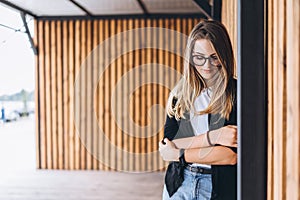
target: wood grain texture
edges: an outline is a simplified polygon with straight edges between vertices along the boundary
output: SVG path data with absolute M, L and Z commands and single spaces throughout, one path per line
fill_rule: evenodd
M 237 17 L 237 0 L 223 0 L 222 3 L 222 18 L 221 20 L 222 22 L 225 26 L 229 34 L 232 44 L 235 58 L 237 58 L 237 29 L 238 31 L 237 22 L 238 18 Z M 237 70 L 236 66 L 235 69 L 234 74 L 237 75 Z
M 96 21 L 92 21 L 93 24 L 92 29 L 92 48 L 94 53 L 95 53 L 92 58 L 91 69 L 92 67 L 92 81 L 91 79 L 92 84 L 91 97 L 93 104 L 90 105 L 92 110 L 91 116 L 91 120 L 97 120 L 99 115 L 99 113 L 104 113 L 102 112 L 104 111 L 100 112 L 99 107 L 100 97 L 104 95 L 102 93 L 100 96 L 98 85 L 100 88 L 100 80 L 98 84 L 98 76 L 99 68 L 98 70 L 100 56 L 100 52 L 96 49 L 99 43 L 100 38 L 98 33 L 99 29 L 99 22 L 95 20 Z M 94 124 L 92 121 L 92 132 L 89 134 L 92 134 L 92 144 L 93 148 L 92 153 L 92 169 L 96 169 L 96 170 L 100 169 L 100 164 L 98 160 L 98 151 L 100 143 L 99 130 L 99 123 Z
M 268 3 L 268 57 L 268 111 L 268 195 L 268 199 L 299 199 L 300 195 L 299 156 L 299 136 L 300 132 L 299 123 L 299 65 L 300 45 L 299 37 L 300 17 L 299 2 L 295 1 L 279 0 L 269 0 Z
M 63 168 L 65 169 L 69 169 L 69 140 L 70 126 L 69 122 L 70 114 L 69 112 L 70 108 L 70 99 L 69 94 L 70 96 L 69 89 L 69 79 L 70 81 L 69 74 L 69 39 L 70 33 L 68 30 L 68 25 L 69 25 L 67 21 L 63 21 L 62 35 L 63 39 L 63 44 L 62 48 L 63 54 L 63 64 L 62 68 L 63 72 L 63 92 L 62 90 L 63 98 L 63 152 L 62 150 L 63 154 L 62 153 L 63 159 Z
M 39 74 L 39 78 L 37 81 L 36 79 L 39 90 L 38 97 L 38 101 L 35 103 L 38 104 L 39 109 L 38 112 L 39 112 L 37 120 L 38 123 L 37 123 L 40 129 L 36 131 L 38 135 L 40 139 L 40 143 L 37 143 L 37 152 L 39 153 L 40 165 L 37 165 L 38 168 L 45 169 L 47 168 L 47 148 L 46 139 L 47 135 L 46 128 L 46 96 L 45 91 L 46 93 L 45 85 L 46 77 L 45 79 L 45 49 L 44 51 L 45 41 L 42 33 L 37 36 L 38 40 L 37 44 L 39 45 L 39 55 L 44 55 L 44 56 L 38 56 Z M 44 30 L 44 22 L 40 21 L 36 24 L 38 24 L 38 29 L 40 30 Z
M 62 37 L 62 25 L 61 21 L 56 22 L 57 29 L 56 27 L 57 43 L 57 53 L 56 60 L 57 66 L 56 64 L 57 70 L 57 74 L 56 72 L 57 80 L 57 145 L 58 153 L 57 151 L 58 159 L 58 163 L 57 168 L 59 169 L 63 169 L 63 133 L 64 123 L 63 118 L 64 120 L 63 111 L 63 67 L 62 44 L 63 46 Z
M 52 155 L 53 154 L 52 147 L 52 133 L 51 108 L 51 60 L 50 33 L 50 24 L 47 20 L 45 23 L 45 93 L 46 98 L 45 96 L 46 113 L 45 111 L 46 117 L 46 123 L 45 121 L 46 127 L 46 145 L 47 157 L 46 155 L 47 163 L 46 167 L 47 169 L 51 169 L 53 168 L 53 164 Z
M 35 121 L 38 121 L 40 116 L 39 117 L 40 111 L 40 105 L 39 100 L 40 102 L 40 98 L 39 91 L 40 93 L 39 86 L 39 80 L 41 76 L 39 66 L 39 60 L 38 56 L 35 56 L 35 97 L 35 102 L 38 102 L 36 103 L 35 104 L 35 110 L 37 114 L 35 116 Z M 41 167 L 40 150 L 41 142 L 41 138 L 40 134 L 37 134 L 35 136 L 35 141 L 37 145 L 36 146 L 36 165 L 39 169 Z M 36 34 L 38 29 L 39 23 L 36 21 L 34 21 L 34 31 Z M 35 131 L 38 133 L 40 132 L 40 125 L 39 123 L 35 123 Z M 34 45 L 37 46 L 39 37 L 37 36 L 35 37 L 34 38 Z
M 299 1 L 286 1 L 286 17 L 287 21 L 286 30 L 286 39 L 287 37 L 286 48 L 287 48 L 286 53 L 287 57 L 286 58 L 286 78 L 287 82 L 286 85 L 287 111 L 286 144 L 286 175 L 286 199 L 300 199 L 300 135 L 300 126 L 299 122 L 300 112 L 300 83 L 299 79 L 300 75 L 300 11 L 300 5 Z
M 74 114 L 74 107 L 75 103 L 74 94 L 74 88 L 75 68 L 75 58 L 77 58 L 75 52 L 75 47 L 74 49 L 75 41 L 74 43 L 75 37 L 75 22 L 71 21 L 70 20 L 68 28 L 69 36 L 69 48 L 68 57 L 69 63 L 68 67 L 69 87 L 69 91 L 67 91 L 67 94 L 69 94 L 70 101 L 69 102 L 69 132 L 67 133 L 69 137 L 68 138 L 69 144 L 68 142 L 69 148 L 69 158 L 67 158 L 69 161 L 69 168 L 67 169 L 75 169 L 75 143 L 74 145 L 75 139 L 75 134 L 74 119 L 75 121 Z
M 154 117 L 150 118 L 150 112 L 153 105 L 159 104 L 164 108 L 170 91 L 166 86 L 176 82 L 174 75 L 165 73 L 157 65 L 170 67 L 182 73 L 183 68 L 181 54 L 186 42 L 181 37 L 162 29 L 157 30 L 145 29 L 134 30 L 139 28 L 152 27 L 167 28 L 187 34 L 199 20 L 193 18 L 146 19 L 100 19 L 96 20 L 36 21 L 36 34 L 35 42 L 39 49 L 39 54 L 36 58 L 37 82 L 38 93 L 36 95 L 38 111 L 37 124 L 37 158 L 38 168 L 46 169 L 95 170 L 144 171 L 163 170 L 166 164 L 157 153 L 158 143 L 163 137 L 163 125 L 165 118 L 164 114 L 154 113 Z M 111 98 L 117 83 L 128 73 L 134 71 L 134 75 L 123 83 L 120 90 L 116 92 L 116 99 Z M 163 84 L 147 84 L 141 85 L 142 82 L 149 82 L 156 79 L 160 80 Z M 160 49 L 143 47 L 154 42 Z M 112 111 L 112 104 L 116 112 L 115 119 Z M 75 83 L 78 83 L 79 90 L 75 90 Z M 121 34 L 130 30 L 134 31 L 127 34 Z M 122 36 L 113 38 L 117 34 Z

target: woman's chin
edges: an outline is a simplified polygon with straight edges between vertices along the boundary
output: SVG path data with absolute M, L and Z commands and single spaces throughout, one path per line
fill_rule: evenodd
M 216 71 L 212 70 L 201 70 L 200 75 L 201 73 L 201 75 L 205 80 L 209 80 L 213 78 L 216 73 Z
M 212 79 L 213 75 L 211 74 L 201 74 L 201 76 L 205 79 L 203 80 L 207 80 L 205 81 Z

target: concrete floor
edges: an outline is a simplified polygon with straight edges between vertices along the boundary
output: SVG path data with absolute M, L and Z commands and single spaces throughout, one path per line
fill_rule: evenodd
M 137 199 L 142 200 L 159 200 L 161 197 L 163 186 L 164 173 L 159 172 L 149 173 L 130 173 L 114 172 L 92 171 L 35 170 L 35 153 L 34 116 L 11 123 L 0 124 L 0 200 L 79 200 L 107 200 L 111 199 L 118 200 L 133 200 Z

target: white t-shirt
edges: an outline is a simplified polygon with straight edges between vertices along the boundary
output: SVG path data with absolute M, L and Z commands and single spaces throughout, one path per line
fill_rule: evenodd
M 199 115 L 195 115 L 195 113 L 191 111 L 190 114 L 190 118 L 192 127 L 194 131 L 195 135 L 198 135 L 206 133 L 209 129 L 208 118 L 208 114 Z M 201 111 L 207 108 L 209 104 L 211 97 L 211 90 L 209 89 L 204 89 L 200 94 L 195 100 L 194 105 L 196 111 Z M 209 168 L 212 166 L 210 165 L 194 163 L 191 165 L 196 166 L 200 166 Z

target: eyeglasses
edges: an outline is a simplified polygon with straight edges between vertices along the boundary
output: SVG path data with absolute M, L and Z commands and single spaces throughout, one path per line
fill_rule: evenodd
M 192 55 L 192 59 L 191 60 L 193 65 L 202 66 L 206 63 L 206 60 L 209 60 L 209 63 L 214 66 L 216 66 L 220 65 L 220 62 L 217 56 L 213 56 L 205 57 L 201 55 Z

